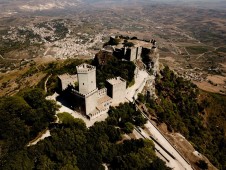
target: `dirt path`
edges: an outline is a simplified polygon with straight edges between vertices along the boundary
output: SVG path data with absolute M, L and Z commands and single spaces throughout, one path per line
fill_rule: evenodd
M 46 94 L 47 92 L 47 86 L 46 86 L 49 79 L 52 75 L 53 74 L 50 74 L 45 81 L 44 86 Z

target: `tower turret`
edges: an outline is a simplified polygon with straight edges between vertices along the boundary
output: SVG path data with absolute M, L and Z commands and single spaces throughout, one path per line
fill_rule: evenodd
M 126 89 L 126 80 L 125 80 L 120 77 L 115 77 L 117 78 L 108 79 L 107 82 L 107 92 L 108 96 L 110 96 L 113 100 L 113 104 L 116 105 L 120 103 L 120 102 L 124 102 L 125 101 Z
M 78 76 L 79 88 L 79 92 L 83 94 L 87 94 L 95 90 L 96 88 L 96 67 L 85 63 L 83 64 L 82 64 L 76 67 Z

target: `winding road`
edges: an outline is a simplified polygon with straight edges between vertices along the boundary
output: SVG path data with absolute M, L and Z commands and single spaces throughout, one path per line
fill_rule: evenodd
M 166 162 L 166 165 L 174 169 L 175 170 L 191 170 L 193 169 L 189 163 L 175 148 L 163 135 L 154 124 L 152 124 L 151 120 L 145 115 L 141 109 L 137 106 L 137 108 L 141 111 L 142 115 L 148 119 L 147 123 L 144 125 L 148 130 L 148 131 L 151 135 L 151 136 L 146 132 L 143 129 L 139 128 L 138 133 L 144 138 L 152 140 L 154 142 L 157 153 L 157 157 L 158 156 Z

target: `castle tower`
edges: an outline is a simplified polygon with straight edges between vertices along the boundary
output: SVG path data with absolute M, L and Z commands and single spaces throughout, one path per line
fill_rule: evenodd
M 126 89 L 126 80 L 125 80 L 120 77 L 115 77 L 117 78 L 108 79 L 107 82 L 107 92 L 108 96 L 110 96 L 113 100 L 113 105 L 116 105 L 120 103 L 125 101 Z
M 87 94 L 95 90 L 96 88 L 97 90 L 96 85 L 96 70 L 95 66 L 93 66 L 85 63 L 83 64 L 82 64 L 78 66 L 76 66 L 78 76 L 79 88 L 79 93 L 86 94 Z

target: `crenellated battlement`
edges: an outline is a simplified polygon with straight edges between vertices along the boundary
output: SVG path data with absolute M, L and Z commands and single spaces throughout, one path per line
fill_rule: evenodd
M 76 90 L 74 89 L 70 90 L 72 91 L 72 93 L 80 97 L 85 98 L 85 94 L 80 93 Z
M 78 73 L 87 73 L 91 71 L 95 71 L 96 69 L 96 67 L 85 63 L 82 64 L 78 66 L 76 66 L 77 72 Z
M 93 112 L 94 113 L 90 113 L 87 115 L 91 118 L 98 116 L 103 113 L 108 111 L 110 109 L 108 108 L 103 108 L 105 109 L 98 110 L 98 109 Z
M 107 95 L 107 88 L 103 88 L 99 90 L 98 91 L 98 98 L 103 97 L 101 96 Z
M 72 92 L 79 96 L 84 98 L 88 97 L 97 91 L 99 90 L 97 88 L 95 89 L 90 92 L 86 94 L 83 94 L 78 91 L 74 89 L 72 89 Z
M 76 67 L 77 71 L 78 83 L 79 87 L 77 91 L 75 88 L 71 88 L 71 93 L 74 97 L 76 101 L 76 104 L 78 104 L 82 111 L 88 116 L 94 118 L 104 113 L 106 113 L 110 106 L 113 104 L 121 102 L 125 98 L 126 86 L 126 80 L 120 77 L 113 78 L 106 80 L 111 84 L 107 88 L 103 88 L 99 90 L 96 86 L 96 67 L 85 63 L 82 64 Z
M 120 77 L 116 77 L 114 78 L 108 79 L 107 82 L 113 85 L 123 83 L 121 82 L 125 82 L 127 81 Z

